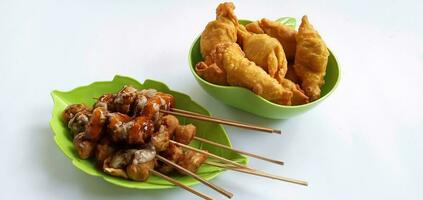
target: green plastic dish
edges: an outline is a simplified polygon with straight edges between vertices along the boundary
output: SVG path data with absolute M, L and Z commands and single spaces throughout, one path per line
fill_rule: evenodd
M 263 117 L 274 119 L 286 119 L 303 113 L 313 108 L 325 99 L 335 90 L 340 78 L 340 71 L 337 60 L 331 50 L 330 52 L 325 79 L 325 83 L 321 89 L 321 97 L 317 100 L 306 104 L 295 106 L 286 106 L 273 103 L 259 96 L 247 89 L 235 86 L 224 86 L 213 84 L 201 78 L 195 71 L 195 64 L 203 60 L 200 50 L 200 35 L 194 41 L 190 49 L 189 56 L 189 61 L 190 69 L 195 78 L 200 85 L 209 95 L 226 104 L 247 112 Z M 286 17 L 276 20 L 289 26 L 295 27 L 295 18 Z M 245 25 L 252 21 L 247 20 L 239 20 L 240 23 Z
M 124 187 L 142 189 L 158 189 L 174 187 L 174 185 L 156 176 L 152 176 L 145 182 L 137 182 L 108 175 L 96 169 L 93 159 L 89 160 L 80 159 L 74 149 L 70 132 L 65 124 L 61 121 L 61 114 L 67 105 L 78 103 L 84 103 L 87 105 L 94 105 L 94 98 L 106 93 L 118 92 L 124 85 L 130 85 L 139 89 L 149 88 L 153 88 L 160 91 L 172 94 L 176 100 L 176 108 L 178 108 L 203 114 L 210 115 L 207 110 L 192 100 L 188 95 L 178 92 L 170 90 L 165 84 L 158 81 L 150 80 L 146 80 L 141 84 L 136 80 L 129 77 L 116 75 L 112 81 L 107 81 L 95 82 L 89 85 L 78 87 L 68 92 L 64 92 L 55 90 L 51 92 L 54 103 L 50 125 L 54 135 L 54 141 L 67 157 L 71 159 L 73 165 L 82 171 L 90 175 L 101 177 L 106 181 Z M 198 136 L 230 146 L 231 144 L 227 135 L 223 127 L 217 124 L 183 118 L 179 118 L 181 123 L 193 123 L 197 128 L 197 134 Z M 193 141 L 190 145 L 198 148 L 203 149 L 215 154 L 243 164 L 247 164 L 247 158 L 237 153 Z M 224 170 L 207 165 L 202 165 L 197 174 L 208 180 L 213 179 Z M 200 183 L 190 176 L 184 176 L 172 173 L 171 177 L 189 186 Z

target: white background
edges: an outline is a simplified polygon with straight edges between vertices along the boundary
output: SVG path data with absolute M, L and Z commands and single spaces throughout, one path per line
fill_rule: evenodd
M 203 29 L 207 22 L 213 19 L 217 2 L 181 1 L 173 2 L 157 1 L 153 2 L 100 0 L 96 1 L 1 1 L 0 6 L 0 102 L 1 166 L 0 199 L 193 199 L 197 197 L 181 189 L 172 189 L 156 191 L 131 190 L 112 185 L 96 177 L 89 176 L 76 169 L 55 145 L 48 123 L 53 104 L 49 94 L 52 89 L 67 90 L 99 80 L 111 80 L 115 74 L 129 75 L 141 81 L 147 78 L 163 81 L 173 89 L 186 93 L 217 116 L 283 129 L 285 134 L 281 136 L 264 134 L 230 127 L 226 127 L 234 146 L 285 161 L 286 165 L 281 167 L 250 158 L 251 166 L 289 177 L 304 179 L 311 184 L 306 187 L 226 171 L 213 182 L 235 193 L 234 199 L 422 199 L 423 162 L 421 157 L 423 134 L 422 84 L 423 64 L 423 5 L 421 1 L 409 2 L 387 0 L 370 3 L 366 1 L 273 1 L 237 1 L 235 10 L 239 18 L 256 19 L 264 17 L 274 19 L 284 16 L 300 17 L 306 14 L 338 58 L 342 69 L 342 79 L 335 93 L 310 112 L 288 120 L 269 120 L 260 118 L 224 105 L 207 95 L 196 82 L 188 68 L 188 50 L 193 40 Z M 202 185 L 193 187 L 219 199 L 224 197 Z

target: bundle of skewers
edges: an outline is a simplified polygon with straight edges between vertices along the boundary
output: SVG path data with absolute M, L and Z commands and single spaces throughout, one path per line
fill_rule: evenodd
M 96 99 L 93 109 L 83 104 L 71 104 L 63 111 L 63 120 L 71 131 L 75 149 L 81 159 L 95 158 L 97 168 L 107 174 L 135 181 L 146 181 L 152 175 L 160 177 L 205 199 L 211 199 L 210 197 L 183 184 L 167 175 L 174 172 L 191 176 L 197 180 L 229 198 L 234 194 L 208 181 L 195 173 L 204 164 L 248 174 L 275 179 L 302 185 L 308 185 L 304 181 L 273 175 L 247 166 L 200 149 L 188 145 L 194 140 L 274 163 L 283 165 L 283 162 L 233 148 L 196 136 L 196 127 L 192 124 L 181 124 L 176 116 L 191 118 L 263 131 L 280 134 L 280 130 L 275 130 L 267 128 L 249 125 L 238 122 L 216 118 L 175 108 L 175 99 L 172 95 L 151 89 L 138 90 L 130 86 L 124 86 L 117 94 L 106 94 Z

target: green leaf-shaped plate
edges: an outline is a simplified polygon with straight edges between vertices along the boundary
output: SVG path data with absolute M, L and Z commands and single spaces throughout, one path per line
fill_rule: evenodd
M 192 100 L 188 95 L 178 92 L 170 90 L 166 85 L 160 82 L 152 80 L 146 80 L 141 84 L 136 80 L 129 77 L 116 75 L 112 81 L 95 82 L 89 85 L 78 87 L 68 92 L 64 92 L 55 90 L 51 93 L 54 103 L 52 117 L 50 124 L 54 134 L 54 139 L 59 148 L 63 151 L 65 155 L 71 159 L 74 166 L 88 174 L 101 177 L 108 182 L 124 187 L 142 189 L 157 189 L 174 187 L 172 184 L 156 176 L 152 176 L 145 182 L 137 182 L 116 177 L 110 176 L 95 168 L 94 160 L 86 160 L 80 159 L 74 149 L 70 133 L 66 126 L 61 119 L 61 115 L 66 106 L 77 103 L 83 103 L 87 105 L 93 105 L 95 100 L 92 98 L 98 97 L 106 93 L 113 93 L 117 92 L 125 85 L 130 85 L 139 89 L 149 88 L 153 88 L 160 91 L 172 94 L 176 100 L 176 108 L 178 108 L 203 114 L 210 115 L 207 110 Z M 179 118 L 181 123 L 193 123 L 197 128 L 197 135 L 201 137 L 227 145 L 231 145 L 225 131 L 221 125 L 191 119 Z M 236 153 L 193 141 L 190 145 L 199 148 L 240 163 L 247 163 L 246 157 Z M 206 179 L 209 180 L 220 174 L 224 170 L 204 164 L 199 170 L 197 174 Z M 189 176 L 184 176 L 176 174 L 170 175 L 177 180 L 189 186 L 200 183 L 198 181 Z

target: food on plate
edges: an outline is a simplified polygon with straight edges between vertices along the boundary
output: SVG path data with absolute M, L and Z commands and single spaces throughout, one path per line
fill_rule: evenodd
M 223 43 L 218 45 L 214 54 L 215 62 L 223 68 L 224 68 L 227 73 L 227 80 L 230 85 L 248 88 L 258 95 L 270 101 L 281 104 L 289 105 L 292 97 L 292 92 L 284 88 L 277 80 L 273 78 L 253 62 L 244 57 L 243 51 L 237 43 Z
M 324 77 L 326 73 L 326 68 L 328 60 L 329 52 L 327 48 L 325 43 L 319 34 L 310 23 L 307 16 L 304 16 L 300 25 L 298 33 L 296 37 L 297 43 L 297 47 L 294 66 L 293 67 L 296 73 L 299 78 L 301 87 L 305 92 L 305 93 L 312 101 L 318 99 L 321 91 L 320 88 L 324 83 Z
M 92 111 L 87 105 L 77 104 L 70 105 L 64 110 L 62 120 L 67 124 L 71 131 L 75 150 L 81 159 L 96 158 L 96 166 L 107 174 L 137 181 L 146 181 L 152 170 L 156 169 L 164 173 L 173 172 L 173 167 L 156 160 L 155 156 L 158 154 L 176 163 L 180 163 L 185 168 L 195 173 L 201 165 L 207 159 L 206 155 L 185 150 L 177 145 L 170 143 L 171 140 L 185 144 L 189 144 L 196 134 L 196 127 L 191 124 L 181 125 L 175 116 L 162 113 L 159 110 L 168 110 L 174 107 L 176 101 L 172 95 L 156 91 L 152 89 L 140 90 L 130 86 L 124 86 L 117 94 L 105 94 L 98 98 Z
M 237 38 L 237 32 L 238 20 L 234 13 L 235 5 L 227 2 L 219 4 L 216 10 L 216 19 L 208 23 L 201 35 L 200 43 L 201 47 L 201 53 L 204 58 L 205 63 L 198 63 L 196 67 L 198 74 L 205 79 L 212 83 L 223 85 L 226 85 L 226 78 L 225 71 L 216 65 L 212 65 L 210 55 L 215 48 L 217 44 L 227 42 L 236 42 Z
M 318 33 L 308 21 L 307 16 L 304 16 L 298 32 L 293 28 L 265 18 L 245 25 L 239 24 L 233 10 L 235 6 L 231 3 L 224 3 L 219 5 L 216 11 L 217 15 L 216 19 L 207 25 L 200 38 L 200 49 L 204 60 L 196 63 L 195 70 L 200 77 L 213 84 L 245 87 L 260 96 L 275 103 L 283 105 L 301 105 L 318 99 L 323 85 L 329 51 Z M 237 43 L 243 48 L 236 48 Z M 263 70 L 256 69 L 260 66 Z
M 53 112 L 54 119 L 63 121 L 62 127 L 68 126 L 69 122 L 74 121 L 82 114 L 87 115 L 87 119 L 80 128 L 81 132 L 75 135 L 71 130 L 67 133 L 69 137 L 59 137 L 65 139 L 73 137 L 74 154 L 70 155 L 75 163 L 82 163 L 89 169 L 96 168 L 104 173 L 103 177 L 112 176 L 135 181 L 148 181 L 150 176 L 155 176 L 153 181 L 143 184 L 107 178 L 116 182 L 121 182 L 131 186 L 149 186 L 154 185 L 157 178 L 168 181 L 206 199 L 212 199 L 207 196 L 185 185 L 183 179 L 179 181 L 170 176 L 188 175 L 201 182 L 220 193 L 230 198 L 233 194 L 218 186 L 206 180 L 211 172 L 216 172 L 215 168 L 233 170 L 248 174 L 289 182 L 306 186 L 308 182 L 274 175 L 246 166 L 244 158 L 234 154 L 227 154 L 223 149 L 246 155 L 283 166 L 283 162 L 232 148 L 214 141 L 197 136 L 197 127 L 186 122 L 187 118 L 230 125 L 250 129 L 280 134 L 280 130 L 250 125 L 230 120 L 216 118 L 206 115 L 173 107 L 184 102 L 184 96 L 174 92 L 180 100 L 179 104 L 175 104 L 175 99 L 172 95 L 151 89 L 139 90 L 130 86 L 125 86 L 117 93 L 105 94 L 96 99 L 92 109 L 81 104 L 68 105 L 61 114 Z M 201 143 L 200 147 L 204 146 L 211 152 L 186 145 L 191 144 L 193 140 Z M 201 130 L 214 135 L 210 138 L 217 139 L 216 129 Z M 86 92 L 82 99 L 89 101 L 94 98 Z M 57 133 L 54 128 L 55 134 L 66 134 L 60 127 L 61 132 Z M 212 149 L 209 145 L 222 149 Z M 203 164 L 210 166 L 202 169 Z M 203 129 L 211 126 L 199 126 Z M 176 116 L 181 117 L 181 124 Z M 64 142 L 67 148 L 69 143 Z M 87 162 L 80 159 L 89 159 Z M 197 125 L 197 120 L 192 122 Z M 150 85 L 146 81 L 144 85 Z M 119 97 L 123 100 L 115 100 Z M 238 156 L 237 160 L 232 156 Z M 255 68 L 262 70 L 259 66 Z M 61 103 L 70 101 L 59 101 Z M 220 154 L 226 155 L 223 158 Z M 74 159 L 76 155 L 79 159 Z M 206 133 L 202 132 L 200 136 Z M 197 173 L 200 169 L 201 173 Z
M 200 62 L 196 64 L 195 69 L 198 75 L 209 82 L 212 83 L 220 85 L 227 85 L 226 76 L 226 72 L 221 68 L 214 63 L 208 65 L 204 62 Z
M 216 45 L 223 42 L 236 42 L 237 38 L 237 32 L 236 27 L 238 26 L 238 22 L 237 18 L 234 13 L 235 7 L 233 3 L 225 2 L 227 3 L 220 3 L 216 9 L 216 19 L 208 23 L 205 28 L 201 35 L 201 41 L 200 39 L 201 49 L 201 53 L 206 59 L 215 48 Z
M 292 97 L 289 104 L 287 105 L 299 105 L 304 104 L 309 102 L 309 97 L 305 95 L 303 90 L 301 89 L 299 85 L 288 79 L 285 79 L 285 78 L 281 80 L 280 83 L 284 88 L 292 92 Z
M 295 56 L 296 46 L 296 39 L 295 37 L 297 32 L 295 29 L 278 22 L 263 18 L 263 19 L 251 23 L 246 25 L 246 29 L 251 32 L 256 33 L 264 33 L 278 40 L 281 44 L 285 53 L 287 59 L 291 61 L 293 60 Z
M 238 41 L 241 45 L 246 57 L 257 65 L 261 67 L 273 78 L 280 82 L 284 77 L 286 73 L 287 69 L 287 62 L 283 48 L 279 41 L 265 34 L 257 34 L 247 31 L 243 25 L 238 26 Z

